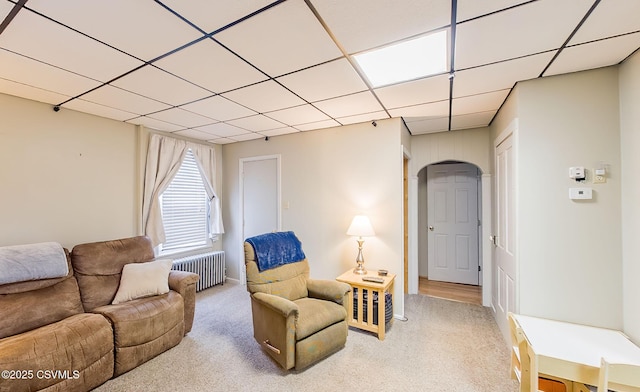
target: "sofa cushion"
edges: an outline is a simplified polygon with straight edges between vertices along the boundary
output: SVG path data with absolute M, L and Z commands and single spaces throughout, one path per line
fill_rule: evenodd
M 75 278 L 71 276 L 50 286 L 29 291 L 24 291 L 11 294 L 0 294 L 0 309 L 2 309 L 2 317 L 0 317 L 0 338 L 11 336 L 53 323 L 83 312 L 78 286 Z
M 116 347 L 123 347 L 139 345 L 156 339 L 175 326 L 184 321 L 184 310 L 182 297 L 174 291 L 170 291 L 163 295 L 138 299 L 114 305 L 109 305 L 96 308 L 92 311 L 102 314 L 112 322 Z
M 125 265 L 122 272 L 119 286 L 112 304 L 116 304 L 140 298 L 156 295 L 160 295 L 169 292 L 168 278 L 172 265 L 172 260 L 168 259 L 163 259 L 144 263 L 134 263 Z
M 115 360 L 114 377 L 134 368 L 174 346 L 179 344 L 184 334 L 184 308 L 182 296 L 174 291 L 170 291 L 163 295 L 138 299 L 114 305 L 109 305 L 96 308 L 93 311 L 102 314 L 110 320 L 113 326 L 115 343 Z
M 20 380 L 0 378 L 0 391 L 31 391 L 40 390 L 55 385 L 51 390 L 84 391 L 92 389 L 108 380 L 113 375 L 114 361 L 113 332 L 109 322 L 103 315 L 83 313 L 66 318 L 61 321 L 14 336 L 0 340 L 0 370 L 32 370 L 33 377 L 26 373 L 27 379 Z M 44 373 L 37 374 L 38 371 L 51 371 L 53 370 L 62 372 L 63 378 L 49 377 Z
M 80 290 L 82 302 L 86 311 L 90 311 L 97 307 L 110 304 L 114 298 L 120 282 L 120 275 L 125 264 L 147 262 L 154 258 L 153 248 L 149 238 L 144 236 L 139 236 L 124 239 L 80 244 L 73 248 L 71 254 L 71 261 Z
M 296 325 L 296 340 L 299 341 L 325 328 L 341 321 L 345 320 L 347 315 L 344 307 L 334 302 L 309 298 L 302 298 L 293 302 L 300 308 Z

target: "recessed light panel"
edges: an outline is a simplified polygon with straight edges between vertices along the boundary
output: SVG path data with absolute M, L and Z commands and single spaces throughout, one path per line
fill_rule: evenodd
M 353 56 L 373 87 L 377 87 L 405 81 L 445 72 L 447 68 L 447 38 L 446 29 L 439 32 L 359 54 Z

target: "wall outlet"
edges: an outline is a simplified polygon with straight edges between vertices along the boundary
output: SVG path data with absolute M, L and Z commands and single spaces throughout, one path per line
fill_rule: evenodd
M 599 184 L 606 183 L 606 177 L 603 175 L 594 175 L 593 179 L 593 183 L 595 184 Z

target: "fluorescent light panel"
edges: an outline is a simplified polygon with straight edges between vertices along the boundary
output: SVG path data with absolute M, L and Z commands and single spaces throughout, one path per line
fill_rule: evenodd
M 405 41 L 382 48 L 355 55 L 354 58 L 374 88 L 377 87 L 419 78 L 444 72 L 447 70 L 447 38 L 446 29 L 436 33 Z

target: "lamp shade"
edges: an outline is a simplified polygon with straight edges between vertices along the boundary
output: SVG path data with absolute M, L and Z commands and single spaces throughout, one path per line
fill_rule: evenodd
M 366 215 L 356 215 L 353 219 L 347 231 L 347 235 L 364 237 L 365 236 L 374 236 L 375 234 L 373 228 L 369 219 Z

